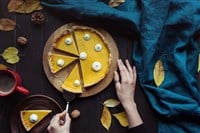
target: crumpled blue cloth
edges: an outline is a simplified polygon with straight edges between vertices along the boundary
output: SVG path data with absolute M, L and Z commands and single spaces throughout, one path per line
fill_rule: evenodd
M 129 31 L 138 35 L 138 36 L 133 43 L 133 59 L 137 68 L 139 81 L 151 104 L 160 117 L 158 131 L 160 133 L 199 133 L 200 129 L 200 90 L 198 86 L 197 73 L 198 55 L 200 51 L 199 45 L 196 37 L 200 34 L 200 0 L 126 0 L 126 2 L 115 8 L 112 8 L 107 5 L 108 0 L 42 0 L 43 5 L 62 13 L 70 15 L 77 19 L 103 19 L 113 25 L 119 25 Z M 159 60 L 163 62 L 165 74 L 165 78 L 161 86 L 156 87 L 153 77 L 153 71 L 155 63 Z

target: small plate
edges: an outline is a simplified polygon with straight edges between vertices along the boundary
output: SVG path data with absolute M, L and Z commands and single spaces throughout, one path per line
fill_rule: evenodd
M 31 133 L 40 133 L 47 132 L 47 127 L 50 121 L 53 116 L 54 115 L 58 113 L 62 112 L 62 109 L 60 105 L 53 99 L 47 96 L 41 95 L 33 95 L 28 97 L 18 105 L 17 105 L 16 109 L 12 112 L 11 119 L 10 124 L 11 122 L 11 129 L 12 133 L 26 133 L 26 131 L 21 121 L 20 115 L 20 111 L 23 110 L 52 110 L 52 113 L 46 117 L 41 121 L 32 129 L 28 132 Z

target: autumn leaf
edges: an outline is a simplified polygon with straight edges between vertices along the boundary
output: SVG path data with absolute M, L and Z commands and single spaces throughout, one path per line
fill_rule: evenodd
M 40 5 L 38 5 L 38 6 L 35 10 L 37 11 L 42 9 L 44 8 Z
M 109 99 L 105 101 L 104 101 L 103 105 L 107 107 L 115 107 L 120 104 L 119 100 L 115 99 Z
M 111 125 L 111 116 L 110 112 L 107 107 L 104 106 L 100 121 L 101 121 L 101 125 L 102 124 L 105 129 L 106 127 L 106 129 L 108 132 Z
M 7 66 L 6 66 L 2 64 L 0 64 L 0 70 L 4 70 L 7 69 Z
M 0 18 L 0 30 L 5 31 L 10 31 L 15 29 L 16 27 L 16 22 L 13 20 L 6 18 Z
M 159 87 L 162 83 L 164 81 L 165 75 L 163 64 L 161 60 L 158 60 L 155 65 L 154 68 L 153 77 L 154 75 L 154 81 L 157 87 Z
M 13 57 L 6 60 L 7 63 L 14 64 L 18 62 L 19 62 L 20 59 L 19 56 L 15 55 L 17 56 L 13 56 Z
M 109 2 L 109 6 L 114 7 L 116 7 L 125 2 L 125 0 L 110 0 Z
M 42 6 L 40 4 L 40 0 L 11 0 L 9 4 L 8 5 L 8 11 L 10 12 L 25 13 L 30 13 L 36 10 L 38 10 L 42 9 Z
M 5 59 L 7 63 L 13 64 L 17 63 L 20 59 L 18 55 L 18 51 L 19 52 L 17 48 L 13 47 L 9 47 L 5 49 L 1 56 L 4 58 L 2 59 Z
M 119 122 L 121 126 L 126 127 L 128 126 L 128 120 L 127 116 L 125 112 L 122 112 L 114 114 L 113 115 Z
M 199 53 L 198 64 L 198 72 L 200 72 L 200 55 Z
M 8 5 L 8 11 L 11 12 L 15 12 L 15 10 L 16 10 L 25 2 L 22 0 L 10 0 L 9 4 Z

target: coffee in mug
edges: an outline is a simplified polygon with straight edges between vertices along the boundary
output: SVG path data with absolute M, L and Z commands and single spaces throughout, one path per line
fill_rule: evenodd
M 5 96 L 11 94 L 15 90 L 23 94 L 27 94 L 30 92 L 27 89 L 22 86 L 21 85 L 21 78 L 17 72 L 13 70 L 7 69 L 3 70 L 0 70 L 0 96 Z

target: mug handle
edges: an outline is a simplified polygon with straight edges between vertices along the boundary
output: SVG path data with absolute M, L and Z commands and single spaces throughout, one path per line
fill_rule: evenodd
M 17 91 L 25 95 L 29 94 L 29 90 L 28 90 L 25 88 L 21 86 L 17 86 L 16 89 Z

